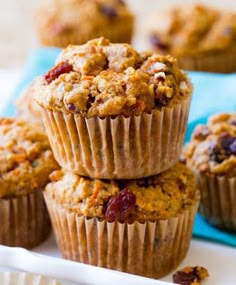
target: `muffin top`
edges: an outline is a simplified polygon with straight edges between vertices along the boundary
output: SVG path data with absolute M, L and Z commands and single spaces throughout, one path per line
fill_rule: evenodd
M 110 181 L 106 180 L 91 179 L 79 176 L 72 173 L 64 173 L 62 170 L 53 172 L 50 176 L 52 183 L 48 184 L 46 188 L 47 194 L 64 208 L 71 212 L 91 218 L 96 217 L 112 222 L 117 220 L 121 222 L 131 222 L 137 220 L 141 222 L 149 220 L 150 221 L 172 217 L 181 212 L 187 207 L 195 202 L 198 195 L 194 177 L 190 170 L 182 164 L 179 163 L 169 170 L 161 174 L 147 178 L 135 180 Z
M 236 13 L 217 10 L 212 8 L 197 4 L 186 7 L 178 7 L 171 10 L 167 13 L 157 18 L 158 23 L 156 28 L 151 32 L 149 39 L 153 48 L 164 53 L 169 53 L 178 56 L 191 55 L 211 52 L 215 52 L 229 50 L 236 47 Z
M 35 102 L 34 97 L 35 89 L 35 85 L 33 81 L 31 84 L 24 89 L 21 95 L 17 100 L 15 103 L 16 104 L 17 114 L 17 118 L 36 124 L 43 129 L 43 122 L 41 116 L 40 109 L 39 105 Z
M 102 34 L 102 30 L 108 29 L 108 26 L 112 27 L 118 23 L 122 26 L 122 21 L 128 21 L 133 23 L 133 16 L 125 4 L 122 0 L 51 0 L 46 0 L 35 12 L 35 24 L 39 30 L 46 32 L 50 35 L 54 36 L 73 35 L 77 32 L 80 39 L 87 39 L 89 35 L 97 35 Z
M 44 133 L 36 129 L 35 126 L 31 126 L 25 122 L 18 120 L 0 118 L 0 173 L 1 177 L 0 184 L 0 198 L 14 197 L 24 195 L 37 190 L 45 186 L 49 181 L 48 177 L 50 173 L 59 168 L 54 158 L 48 142 L 47 137 Z
M 179 69 L 176 61 L 173 57 L 159 55 L 149 52 L 139 53 L 127 44 L 111 44 L 106 38 L 100 38 L 88 42 L 84 45 L 76 46 L 70 46 L 63 50 L 56 61 L 56 65 L 44 75 L 37 79 L 37 93 L 35 97 L 37 102 L 46 109 L 73 113 L 81 115 L 88 118 L 97 116 L 101 117 L 122 115 L 123 116 L 139 115 L 144 111 L 150 113 L 153 109 L 159 109 L 165 106 L 171 106 L 189 97 L 191 92 L 191 86 L 185 74 Z
M 204 173 L 210 173 L 218 175 L 222 175 L 235 176 L 236 174 L 236 113 L 231 114 L 218 114 L 213 116 L 209 118 L 207 125 L 198 125 L 193 132 L 191 140 L 185 147 L 183 151 L 182 158 L 190 168 L 192 168 Z

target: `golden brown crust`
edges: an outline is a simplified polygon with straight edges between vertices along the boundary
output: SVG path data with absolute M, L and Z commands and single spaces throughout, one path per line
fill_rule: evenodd
M 58 1 L 52 0 L 47 0 L 44 4 L 35 11 L 35 24 L 39 38 L 42 44 L 47 45 L 51 45 L 61 47 L 65 47 L 69 44 L 82 44 L 91 39 L 102 36 L 108 37 L 111 41 L 118 42 L 130 42 L 132 35 L 134 23 L 134 17 L 122 0 L 62 0 Z
M 129 180 L 115 181 L 92 179 L 83 177 L 70 173 L 64 173 L 63 170 L 54 172 L 50 177 L 53 182 L 47 185 L 46 190 L 47 194 L 64 208 L 81 216 L 104 218 L 104 208 L 112 197 L 115 197 L 124 190 L 132 193 L 136 198 L 135 210 L 132 215 L 132 219 L 140 221 L 155 220 L 168 218 L 182 212 L 186 207 L 195 203 L 197 195 L 197 187 L 192 173 L 184 165 L 179 163 L 169 170 L 161 174 L 148 178 L 136 180 Z
M 203 5 L 195 4 L 187 8 L 185 7 L 177 7 L 171 10 L 163 17 L 159 19 L 161 23 L 161 25 L 155 25 L 163 28 L 154 30 L 151 32 L 150 41 L 154 49 L 156 49 L 166 54 L 170 53 L 171 54 L 178 57 L 189 55 L 197 55 L 209 53 L 214 53 L 236 49 L 236 13 L 217 10 Z
M 218 114 L 213 116 L 209 118 L 207 125 L 198 125 L 193 132 L 191 140 L 185 147 L 183 151 L 182 157 L 186 162 L 189 167 L 204 173 L 210 173 L 218 175 L 227 175 L 231 177 L 236 175 L 236 114 L 235 113 L 231 114 Z
M 1 162 L 0 167 L 0 198 L 19 196 L 27 194 L 42 188 L 48 183 L 48 175 L 54 170 L 59 168 L 55 161 L 46 136 L 42 131 L 38 131 L 34 126 L 30 126 L 25 122 L 12 119 L 6 119 L 0 118 L 0 158 Z
M 108 39 L 101 38 L 93 40 L 84 45 L 78 46 L 70 46 L 63 51 L 59 56 L 57 60 L 57 65 L 54 67 L 43 77 L 38 78 L 37 96 L 35 97 L 38 103 L 46 109 L 80 114 L 86 117 L 93 117 L 97 116 L 101 117 L 121 115 L 126 116 L 139 115 L 143 112 L 150 112 L 154 109 L 159 109 L 165 106 L 171 106 L 186 99 L 191 94 L 191 86 L 185 74 L 179 70 L 176 60 L 170 56 L 162 56 L 150 53 L 139 53 L 127 44 L 111 44 Z

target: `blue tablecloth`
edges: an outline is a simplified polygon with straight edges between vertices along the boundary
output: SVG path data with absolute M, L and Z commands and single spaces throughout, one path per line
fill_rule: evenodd
M 236 112 L 236 73 L 228 75 L 197 72 L 189 72 L 189 76 L 194 86 L 194 92 L 191 105 L 185 141 L 189 140 L 192 131 L 195 125 L 199 123 L 205 123 L 209 115 L 219 112 Z M 26 65 L 22 78 L 11 99 L 17 98 L 24 87 L 28 85 L 35 76 L 43 73 L 52 66 L 60 50 L 51 48 L 39 48 L 32 52 Z M 215 241 L 236 247 L 236 234 L 224 232 L 210 226 L 203 220 L 199 214 L 196 217 L 193 231 L 193 235 L 196 237 Z M 14 115 L 14 107 L 11 101 L 1 116 L 10 116 Z

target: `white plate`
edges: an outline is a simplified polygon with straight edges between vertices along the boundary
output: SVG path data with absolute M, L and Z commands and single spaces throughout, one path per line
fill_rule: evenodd
M 82 264 L 62 259 L 55 243 L 53 236 L 51 236 L 45 243 L 30 252 L 23 249 L 0 247 L 0 265 L 12 267 L 17 269 L 47 275 L 59 279 L 69 281 L 63 284 L 66 285 L 75 284 L 104 285 L 153 285 L 164 285 L 171 284 L 165 282 L 172 282 L 172 273 L 161 279 L 163 282 L 156 280 L 141 277 L 101 268 Z M 197 240 L 193 240 L 186 258 L 180 265 L 178 268 L 182 268 L 186 266 L 195 266 L 197 265 L 206 267 L 208 269 L 210 276 L 203 284 L 206 285 L 236 285 L 236 249 L 234 248 Z

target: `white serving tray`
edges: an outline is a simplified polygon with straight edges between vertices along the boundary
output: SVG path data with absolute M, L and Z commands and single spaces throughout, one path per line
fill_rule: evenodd
M 165 285 L 172 284 L 172 273 L 160 280 L 162 281 L 137 276 L 97 267 L 74 262 L 62 259 L 56 245 L 53 235 L 51 235 L 49 239 L 40 246 L 30 251 L 19 248 L 11 248 L 0 246 L 0 271 L 6 269 L 1 266 L 8 267 L 24 271 L 32 272 L 52 277 L 61 280 L 65 280 L 62 285 L 140 285 Z M 207 280 L 203 282 L 203 285 L 236 285 L 236 248 L 229 247 L 203 241 L 193 240 L 188 253 L 184 261 L 179 265 L 178 269 L 188 266 L 194 266 L 198 265 L 206 267 L 208 269 L 210 276 Z

